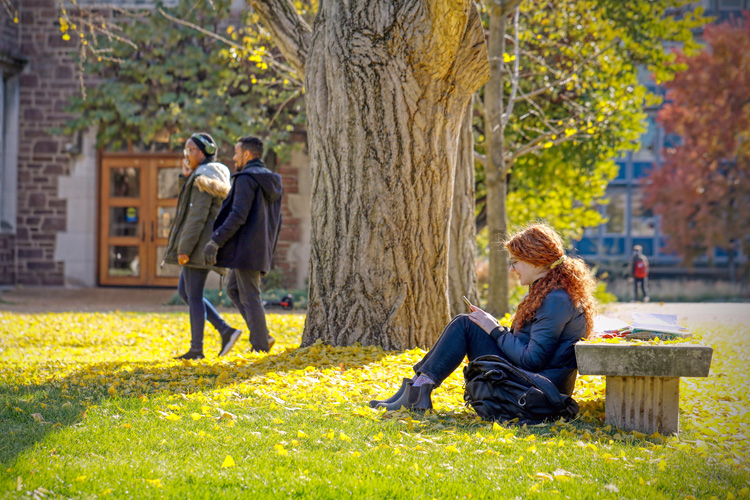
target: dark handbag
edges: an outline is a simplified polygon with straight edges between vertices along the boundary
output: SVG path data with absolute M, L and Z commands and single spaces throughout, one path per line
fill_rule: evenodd
M 570 395 L 561 394 L 554 384 L 544 376 L 518 368 L 506 360 L 494 355 L 486 355 L 469 362 L 464 369 L 465 386 L 464 399 L 467 405 L 471 405 L 476 412 L 483 420 L 498 421 L 509 421 L 517 418 L 519 424 L 537 424 L 542 422 L 561 418 L 568 419 L 575 417 L 580 409 L 577 403 Z

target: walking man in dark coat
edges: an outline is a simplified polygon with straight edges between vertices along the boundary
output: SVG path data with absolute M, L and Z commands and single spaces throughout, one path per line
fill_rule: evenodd
M 252 350 L 268 352 L 275 341 L 269 336 L 260 292 L 261 276 L 269 272 L 281 225 L 281 205 L 282 189 L 281 176 L 267 169 L 262 159 L 263 143 L 259 138 L 250 136 L 239 139 L 235 147 L 234 162 L 238 171 L 231 176 L 232 186 L 217 215 L 211 240 L 204 246 L 203 255 L 206 264 L 230 268 L 227 286 L 227 295 L 243 316 L 249 330 Z M 223 356 L 229 352 L 242 332 L 234 331 L 222 336 L 222 348 L 219 355 Z

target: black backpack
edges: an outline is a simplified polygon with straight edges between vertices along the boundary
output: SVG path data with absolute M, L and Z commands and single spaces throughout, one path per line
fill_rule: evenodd
M 568 419 L 575 417 L 580 409 L 577 403 L 572 397 L 560 393 L 554 384 L 544 376 L 518 368 L 504 359 L 494 355 L 486 355 L 469 362 L 464 369 L 465 386 L 464 399 L 482 419 L 492 421 L 508 421 L 518 418 L 518 424 L 537 424 L 542 422 L 561 418 Z

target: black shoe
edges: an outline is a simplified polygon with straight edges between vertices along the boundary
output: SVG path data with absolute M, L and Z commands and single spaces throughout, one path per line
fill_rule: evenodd
M 202 351 L 198 351 L 190 350 L 188 352 L 180 356 L 178 356 L 172 359 L 193 360 L 204 359 L 204 355 Z
M 413 385 L 407 385 L 405 391 L 398 400 L 388 404 L 380 403 L 375 407 L 384 408 L 389 411 L 404 408 L 408 410 L 424 411 L 433 409 L 431 398 L 431 393 L 435 386 L 434 384 L 424 384 L 417 387 Z
M 242 331 L 238 329 L 235 329 L 221 335 L 222 341 L 222 346 L 218 356 L 223 356 L 229 353 L 241 335 Z
M 400 398 L 406 389 L 407 385 L 411 385 L 413 382 L 413 380 L 408 378 L 403 378 L 401 386 L 395 394 L 389 398 L 385 400 L 372 400 L 368 403 L 371 408 L 375 408 L 381 403 L 385 404 L 389 404 L 394 402 Z
M 251 352 L 270 352 L 275 343 L 275 339 L 274 338 L 269 336 L 268 343 L 268 348 L 267 350 L 259 349 L 251 345 Z

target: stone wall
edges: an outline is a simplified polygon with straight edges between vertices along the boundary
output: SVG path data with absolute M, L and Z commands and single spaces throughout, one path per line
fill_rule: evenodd
M 13 0 L 6 6 L 0 5 L 0 62 L 3 66 L 19 55 L 20 51 L 19 26 L 14 21 L 13 17 L 18 6 L 20 0 Z M 15 234 L 2 232 L 0 230 L 0 284 L 7 284 L 15 282 Z M 4 151 L 6 146 L 0 142 L 2 146 L 0 150 Z M 0 141 L 4 141 L 4 137 L 0 136 Z M 3 69 L 3 73 L 8 70 Z M 0 102 L 0 107 L 4 104 Z
M 15 232 L 0 233 L 0 285 L 96 285 L 95 215 L 97 180 L 96 153 L 89 133 L 81 143 L 70 137 L 52 134 L 50 129 L 63 126 L 70 117 L 63 110 L 70 95 L 79 92 L 78 74 L 71 53 L 75 46 L 73 41 L 64 41 L 59 30 L 56 0 L 9 0 L 18 10 L 18 25 L 0 8 L 0 56 L 9 55 L 26 61 L 19 78 L 18 148 L 17 163 L 17 207 Z M 310 253 L 310 194 L 311 186 L 307 155 L 298 147 L 279 168 L 284 184 L 283 215 L 284 221 L 274 262 L 284 273 L 285 286 L 305 287 Z M 81 153 L 72 156 L 66 152 L 71 144 L 83 146 Z M 87 198 L 81 190 L 93 190 Z M 294 139 L 304 142 L 304 133 Z
M 9 245 L 14 253 L 13 280 L 16 284 L 35 285 L 61 285 L 65 281 L 63 264 L 54 260 L 56 234 L 66 228 L 66 201 L 58 197 L 58 178 L 69 173 L 70 159 L 64 151 L 71 138 L 51 134 L 49 129 L 63 125 L 70 117 L 62 111 L 69 95 L 76 91 L 78 86 L 74 63 L 70 55 L 73 43 L 63 41 L 59 29 L 55 0 L 23 0 L 18 7 L 18 55 L 28 60 L 20 78 L 19 147 L 18 162 L 18 205 L 16 234 Z M 0 279 L 7 280 L 9 276 L 3 275 Z
M 282 177 L 284 193 L 282 200 L 282 224 L 279 240 L 274 258 L 274 266 L 282 270 L 285 276 L 285 286 L 295 288 L 306 288 L 309 268 L 311 223 L 310 211 L 311 191 L 311 178 L 309 164 L 309 159 L 305 151 L 301 149 L 294 149 L 291 153 L 290 160 L 279 167 L 278 172 Z

